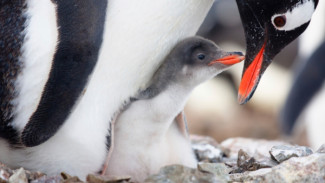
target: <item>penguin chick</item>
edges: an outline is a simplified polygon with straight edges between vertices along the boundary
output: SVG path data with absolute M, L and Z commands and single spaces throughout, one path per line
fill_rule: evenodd
M 184 40 L 177 44 L 167 56 L 160 67 L 154 75 L 150 86 L 146 89 L 138 94 L 136 98 L 118 117 L 115 123 L 114 132 L 114 147 L 107 166 L 106 174 L 111 175 L 128 175 L 132 177 L 132 181 L 141 182 L 149 175 L 158 172 L 161 167 L 172 164 L 180 164 L 190 167 L 196 167 L 197 161 L 193 153 L 189 140 L 180 127 L 186 125 L 181 125 L 178 114 L 181 114 L 189 95 L 194 88 L 201 83 L 215 76 L 230 66 L 243 60 L 244 58 L 241 53 L 235 52 L 231 53 L 223 51 L 211 41 L 198 37 L 192 37 Z

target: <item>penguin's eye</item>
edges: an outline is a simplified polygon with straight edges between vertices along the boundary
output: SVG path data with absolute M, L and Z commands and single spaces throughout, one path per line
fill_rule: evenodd
M 273 19 L 273 21 L 274 25 L 278 27 L 282 27 L 285 26 L 286 22 L 286 16 L 284 15 L 280 16 L 278 16 Z
M 315 1 L 309 0 L 305 0 L 303 1 L 299 1 L 295 4 L 292 5 L 290 9 L 285 12 L 280 14 L 274 14 L 271 18 L 271 22 L 276 30 L 283 31 L 291 31 L 309 22 L 315 10 Z
M 197 56 L 198 59 L 200 60 L 204 60 L 205 59 L 205 55 L 203 53 L 199 53 Z

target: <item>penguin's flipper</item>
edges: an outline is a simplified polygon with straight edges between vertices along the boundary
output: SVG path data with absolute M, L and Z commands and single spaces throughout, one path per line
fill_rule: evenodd
M 188 138 L 189 136 L 188 127 L 186 117 L 184 111 L 182 111 L 176 116 L 175 120 L 177 124 L 178 128 L 180 131 L 184 136 L 184 137 Z
M 92 72 L 97 62 L 99 51 L 102 41 L 107 5 L 107 1 L 97 0 L 85 0 L 81 1 L 77 0 L 54 0 L 57 6 L 57 20 L 59 35 L 59 41 L 48 80 L 44 88 L 38 107 L 31 117 L 29 121 L 22 132 L 21 141 L 24 145 L 29 147 L 38 145 L 44 142 L 54 135 L 70 114 L 72 109 L 85 87 L 89 76 Z

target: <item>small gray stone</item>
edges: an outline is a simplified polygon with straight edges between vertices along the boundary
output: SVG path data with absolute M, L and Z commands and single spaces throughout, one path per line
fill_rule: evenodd
M 278 146 L 273 146 L 269 152 L 272 158 L 278 162 L 280 163 L 291 158 L 292 157 L 300 157 L 307 156 L 313 153 L 311 149 L 307 147 L 303 146 L 293 146 L 286 145 L 282 145 Z
M 118 176 L 113 176 L 99 175 L 89 174 L 86 179 L 88 183 L 116 183 L 127 182 L 132 178 L 128 176 L 120 177 L 122 176 L 116 177 Z
M 272 168 L 272 172 L 265 176 L 265 183 L 282 182 L 287 183 L 292 182 L 303 183 L 307 182 L 320 183 L 325 182 L 325 154 L 320 154 L 316 153 L 309 156 L 296 158 L 296 157 L 290 159 L 284 162 L 279 165 Z
M 251 158 L 246 152 L 241 149 L 238 151 L 237 166 L 239 167 L 245 164 L 245 162 Z
M 2 179 L 8 181 L 9 177 L 13 174 L 13 170 L 12 170 L 8 167 L 0 162 L 0 179 Z
M 259 162 L 260 168 L 271 168 L 278 165 L 278 162 L 275 161 L 269 158 L 264 158 L 266 159 L 260 159 Z
M 15 171 L 14 170 L 14 174 L 9 178 L 9 183 L 28 183 L 27 177 L 24 169 L 22 168 L 19 169 Z
M 199 162 L 207 162 L 214 163 L 221 162 L 223 157 L 225 156 L 225 153 L 224 152 L 215 140 L 210 137 L 192 136 L 191 137 L 192 148 L 195 153 L 197 158 L 198 158 Z
M 28 180 L 31 181 L 32 180 L 36 180 L 42 177 L 43 177 L 47 176 L 43 173 L 39 172 L 31 172 L 26 170 L 25 172 Z
M 10 176 L 10 174 L 6 171 L 2 169 L 0 171 L 0 182 L 3 181 L 8 181 Z
M 242 173 L 246 171 L 253 171 L 264 168 L 270 168 L 276 165 L 277 165 L 277 163 L 269 158 L 258 159 L 260 160 L 258 162 L 254 157 L 250 157 L 246 152 L 241 149 L 240 149 L 238 153 L 237 165 L 235 166 L 233 166 L 233 170 L 229 172 L 231 173 L 230 174 Z
M 180 182 L 185 183 L 226 183 L 227 181 L 220 179 L 215 175 L 211 173 L 205 173 L 200 171 L 196 169 L 190 168 L 180 165 L 171 165 L 169 166 L 163 167 L 159 172 L 158 174 L 153 175 L 149 177 L 144 181 L 147 183 L 176 183 Z
M 224 154 L 220 149 L 216 148 L 213 146 L 209 144 L 199 144 L 195 145 L 192 145 L 192 147 L 197 157 L 200 162 L 210 162 L 212 163 L 221 162 L 222 158 Z
M 261 169 L 254 171 L 234 174 L 230 174 L 230 179 L 235 182 L 256 183 L 279 183 L 277 182 L 286 183 L 293 183 L 291 182 L 301 183 L 310 182 L 321 183 L 325 182 L 325 154 L 317 153 L 304 157 L 294 157 L 272 168 L 267 168 Z
M 204 172 L 211 173 L 215 175 L 219 178 L 225 181 L 230 181 L 229 176 L 230 169 L 223 163 L 199 163 L 198 166 L 198 170 L 202 172 Z
M 223 158 L 223 163 L 229 167 L 233 168 L 231 167 L 237 167 L 237 159 L 229 158 Z
M 252 180 L 260 180 L 264 179 L 265 175 L 266 175 L 272 171 L 272 169 L 270 168 L 264 168 L 254 171 L 247 171 L 243 173 L 230 174 L 231 183 L 232 182 L 246 182 Z
M 325 153 L 325 144 L 323 144 L 317 151 L 317 153 Z
M 61 172 L 61 176 L 63 180 L 64 183 L 78 183 L 83 182 L 76 176 L 72 176 L 67 173 L 63 172 Z
M 215 174 L 216 175 L 227 175 L 229 172 L 229 168 L 223 163 L 199 163 L 198 166 L 198 170 L 203 171 L 201 172 L 206 172 Z
M 59 176 L 50 177 L 44 176 L 31 181 L 29 182 L 32 183 L 60 183 L 64 182 L 61 177 L 62 176 L 57 175 Z
M 238 152 L 241 148 L 242 149 L 249 155 L 257 160 L 265 158 L 270 158 L 269 150 L 274 146 L 281 145 L 288 145 L 290 144 L 284 142 L 278 141 L 271 141 L 259 139 L 241 138 L 230 138 L 225 140 L 220 144 L 221 148 L 230 150 L 229 151 L 229 158 L 233 158 L 237 159 Z

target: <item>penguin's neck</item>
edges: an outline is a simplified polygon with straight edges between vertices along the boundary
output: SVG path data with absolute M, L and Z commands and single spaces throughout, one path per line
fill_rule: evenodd
M 166 102 L 167 104 L 169 103 L 172 108 L 175 109 L 175 114 L 174 112 L 173 118 L 175 117 L 183 110 L 189 96 L 192 91 L 195 87 L 196 86 L 183 85 L 174 83 L 166 88 L 166 91 L 162 91 L 161 94 L 157 96 L 157 100 L 162 100 Z
M 134 102 L 127 108 L 121 113 L 116 122 L 116 132 L 117 138 L 123 138 L 126 142 L 125 138 L 130 137 L 127 141 L 132 144 L 142 140 L 143 139 L 152 138 L 147 142 L 157 143 L 166 140 L 166 135 L 169 129 L 174 121 L 176 116 L 182 111 L 191 92 L 194 87 L 190 87 L 183 85 L 179 85 L 174 83 L 168 85 L 165 90 L 161 91 L 158 95 L 150 99 L 140 100 Z
M 171 124 L 175 119 L 178 114 L 183 111 L 184 108 L 188 98 L 195 86 L 184 85 L 175 83 L 171 83 L 173 84 L 168 85 L 165 90 L 161 91 L 158 95 L 151 99 L 150 105 L 153 110 L 153 115 L 158 117 L 153 121 L 156 122 L 159 127 L 160 125 L 160 130 L 162 133 L 166 133 Z

